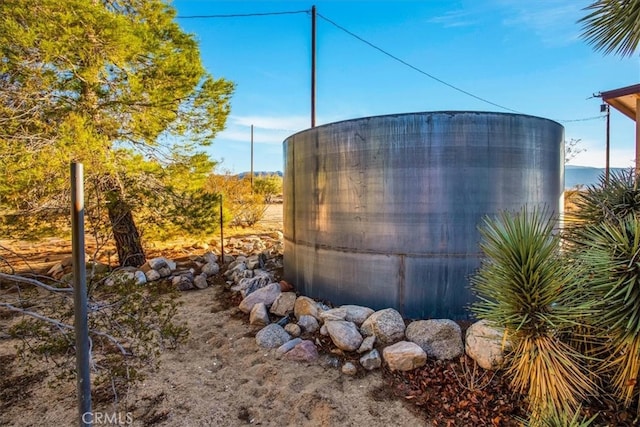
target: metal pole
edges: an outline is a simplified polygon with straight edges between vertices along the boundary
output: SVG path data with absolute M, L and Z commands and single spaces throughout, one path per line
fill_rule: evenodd
M 605 176 L 605 185 L 608 186 L 610 177 L 610 107 L 607 103 L 606 106 L 606 153 Z
M 85 258 L 84 221 L 84 202 L 83 167 L 82 163 L 71 163 L 71 184 L 72 247 L 74 294 L 74 323 L 76 339 L 76 355 L 79 422 L 80 426 L 92 426 L 90 370 L 90 352 L 88 326 L 88 312 Z
M 223 197 L 221 193 L 220 198 L 220 203 L 219 207 L 220 213 L 220 227 L 221 249 L 221 265 L 224 265 L 225 261 L 224 260 L 224 243 L 223 222 Z
M 251 127 L 251 151 L 250 160 L 251 164 L 250 169 L 250 178 L 251 192 L 253 193 L 254 170 L 254 128 L 252 124 Z
M 636 98 L 636 117 L 635 121 L 636 129 L 636 133 L 635 140 L 636 144 L 635 159 L 635 174 L 636 189 L 638 185 L 638 177 L 640 174 L 640 164 L 639 160 L 640 154 L 640 98 Z
M 311 79 L 311 128 L 315 127 L 316 119 L 316 51 L 316 7 L 317 6 L 313 5 L 311 11 Z

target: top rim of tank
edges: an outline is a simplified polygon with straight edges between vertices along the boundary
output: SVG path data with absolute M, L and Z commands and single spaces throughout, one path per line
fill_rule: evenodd
M 302 133 L 321 128 L 349 122 L 354 122 L 376 118 L 409 116 L 420 115 L 426 115 L 447 114 L 451 115 L 466 114 L 492 115 L 505 116 L 523 117 L 546 121 L 553 123 L 564 128 L 564 126 L 558 122 L 554 120 L 542 117 L 527 114 L 503 112 L 482 111 L 466 110 L 441 110 L 437 111 L 423 111 L 403 113 L 395 113 L 367 116 L 350 119 L 341 120 L 320 125 L 301 130 L 292 134 L 285 138 L 285 141 L 290 138 Z

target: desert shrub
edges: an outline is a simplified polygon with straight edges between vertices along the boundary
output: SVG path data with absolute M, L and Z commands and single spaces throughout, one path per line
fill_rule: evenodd
M 283 188 L 283 178 L 276 174 L 269 174 L 271 175 L 258 176 L 254 178 L 253 189 L 255 193 L 260 195 L 264 197 L 265 203 L 271 203 L 274 197 L 282 194 Z
M 179 304 L 176 288 L 162 281 L 150 283 L 143 286 L 134 284 L 132 280 L 115 280 L 110 276 L 92 277 L 88 283 L 89 303 L 89 313 L 88 320 L 91 344 L 91 364 L 93 388 L 117 402 L 122 400 L 131 386 L 144 378 L 146 369 L 157 367 L 159 353 L 166 348 L 174 348 L 188 337 L 188 329 L 174 320 Z M 56 381 L 64 381 L 76 379 L 74 320 L 72 293 L 65 291 L 50 292 L 45 298 L 37 291 L 20 280 L 20 275 L 10 278 L 4 277 L 4 282 L 23 288 L 19 294 L 18 301 L 2 302 L 2 306 L 25 315 L 10 328 L 10 334 L 19 340 L 18 353 L 28 367 L 45 360 L 56 366 L 54 370 Z M 57 289 L 70 289 L 59 283 L 52 282 Z
M 588 302 L 582 300 L 582 283 L 572 263 L 568 261 L 560 249 L 560 236 L 554 232 L 555 220 L 549 215 L 540 211 L 529 212 L 525 209 L 515 214 L 505 212 L 495 219 L 486 219 L 481 230 L 482 239 L 481 246 L 485 258 L 479 271 L 471 280 L 472 287 L 480 300 L 471 307 L 475 314 L 505 328 L 515 345 L 507 360 L 507 373 L 515 390 L 528 395 L 532 423 L 538 422 L 551 413 L 572 412 L 580 402 L 596 390 L 596 386 L 585 367 L 585 357 L 563 339 L 592 310 Z
M 252 193 L 251 188 L 250 178 L 246 176 L 242 178 L 227 173 L 223 175 L 210 175 L 205 186 L 205 191 L 217 194 L 221 194 L 223 198 L 223 202 L 224 222 L 234 226 L 253 226 L 262 219 L 267 207 L 263 196 L 256 193 Z

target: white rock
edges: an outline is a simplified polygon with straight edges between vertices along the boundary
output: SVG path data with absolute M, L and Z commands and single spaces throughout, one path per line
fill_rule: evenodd
M 491 323 L 483 319 L 473 324 L 467 329 L 465 339 L 465 352 L 481 367 L 488 370 L 494 370 L 502 366 L 505 352 L 510 350 L 512 346 L 512 341 L 504 339 L 504 329 L 491 325 Z
M 294 305 L 297 297 L 295 292 L 283 292 L 274 302 L 270 310 L 270 312 L 278 316 L 284 316 L 293 312 L 294 310 Z
M 250 324 L 256 326 L 264 326 L 269 325 L 270 321 L 268 313 L 266 306 L 263 302 L 260 302 L 255 304 L 251 310 L 250 315 Z
M 423 349 L 415 343 L 406 341 L 401 341 L 383 349 L 383 358 L 391 370 L 409 371 L 425 365 L 426 364 L 427 356 Z

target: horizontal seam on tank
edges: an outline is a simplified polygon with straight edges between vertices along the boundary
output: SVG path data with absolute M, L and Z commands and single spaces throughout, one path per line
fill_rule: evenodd
M 286 238 L 284 239 L 293 244 L 302 245 L 308 247 L 328 250 L 332 250 L 338 252 L 343 252 L 369 254 L 383 255 L 402 256 L 417 258 L 455 258 L 480 257 L 484 254 L 480 252 L 453 253 L 443 252 L 395 252 L 361 249 L 357 248 L 341 247 L 332 246 L 324 244 L 316 244 L 300 240 L 296 241 Z

